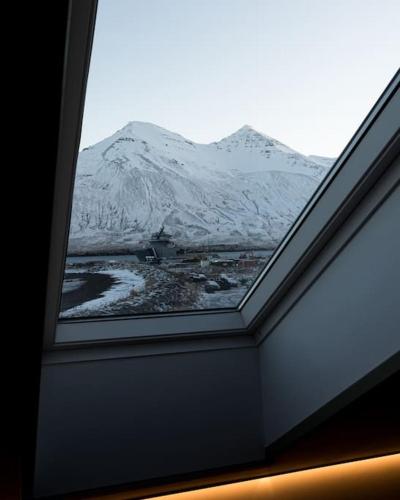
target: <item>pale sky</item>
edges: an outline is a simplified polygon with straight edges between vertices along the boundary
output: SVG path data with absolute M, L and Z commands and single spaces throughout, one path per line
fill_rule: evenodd
M 99 5 L 86 99 L 81 148 L 91 145 L 110 135 L 130 121 L 151 122 L 178 133 L 196 142 L 207 143 L 221 139 L 247 124 L 305 154 L 338 156 L 400 66 L 400 0 L 99 0 Z

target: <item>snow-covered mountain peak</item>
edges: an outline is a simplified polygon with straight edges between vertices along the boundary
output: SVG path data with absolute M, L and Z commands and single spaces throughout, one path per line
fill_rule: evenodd
M 174 165 L 182 162 L 193 154 L 196 149 L 196 145 L 182 136 L 159 126 L 148 122 L 132 121 L 107 138 L 90 147 L 83 149 L 79 155 L 77 174 L 94 175 L 100 168 L 104 171 L 108 169 L 115 170 L 115 166 L 120 172 L 122 165 L 125 170 L 138 167 L 145 169 L 150 167 L 154 169 L 156 164 L 162 163 L 166 160 Z
M 213 144 L 219 149 L 225 149 L 229 151 L 233 149 L 239 149 L 262 153 L 269 153 L 273 150 L 279 150 L 285 153 L 296 153 L 295 151 L 281 143 L 275 139 L 257 130 L 251 126 L 246 124 L 232 134 Z
M 255 129 L 255 128 L 248 124 L 244 124 L 243 126 L 238 129 L 235 133 L 236 134 L 260 133 Z
M 258 130 L 252 126 L 248 124 L 245 124 L 232 134 L 231 135 L 252 136 L 257 135 L 265 138 L 268 139 L 274 140 L 273 138 L 262 132 Z
M 332 167 L 332 166 L 336 160 L 336 158 L 328 157 L 324 157 L 316 155 L 309 155 L 308 158 L 318 164 L 329 168 Z
M 216 244 L 250 246 L 273 246 L 278 242 L 327 172 L 332 160 L 316 157 L 306 157 L 247 125 L 220 141 L 209 144 L 198 144 L 182 136 L 151 123 L 132 121 L 109 137 L 80 152 L 77 167 L 70 233 L 70 251 L 105 251 L 145 245 L 148 238 L 163 225 L 179 245 L 190 246 Z
M 154 145 L 163 145 L 170 140 L 176 142 L 187 142 L 185 138 L 179 134 L 168 130 L 164 128 L 149 122 L 134 121 L 130 121 L 121 129 L 117 133 L 118 138 L 125 137 L 142 140 Z

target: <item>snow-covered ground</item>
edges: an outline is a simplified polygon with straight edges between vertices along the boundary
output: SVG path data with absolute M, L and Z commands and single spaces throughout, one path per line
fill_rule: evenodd
M 235 288 L 232 288 L 228 290 L 217 290 L 211 294 L 209 293 L 201 292 L 200 296 L 197 302 L 198 309 L 201 310 L 209 309 L 228 308 L 237 307 L 238 305 L 244 297 L 247 291 L 247 287 L 239 287 Z
M 267 261 L 268 257 L 255 258 L 232 261 L 228 264 L 224 261 L 210 265 L 204 268 L 199 261 L 185 263 L 179 259 L 164 261 L 159 265 L 130 262 L 119 262 L 99 261 L 90 263 L 69 263 L 65 278 L 66 287 L 62 299 L 62 309 L 61 318 L 125 315 L 162 312 L 171 312 L 236 307 Z M 82 287 L 71 288 L 71 280 L 77 280 Z M 113 278 L 106 280 L 97 278 L 105 275 Z
M 115 269 L 111 270 L 96 271 L 99 274 L 106 274 L 116 279 L 116 283 L 110 288 L 102 293 L 100 297 L 83 303 L 75 307 L 68 309 L 60 314 L 61 319 L 62 318 L 97 315 L 96 314 L 105 310 L 110 305 L 128 297 L 132 292 L 134 290 L 138 292 L 144 289 L 144 281 L 143 277 L 134 272 L 124 269 Z M 69 290 L 65 290 L 63 285 L 63 293 L 67 293 L 68 291 L 72 291 L 71 286 Z M 83 283 L 78 279 L 79 287 Z M 87 272 L 85 269 L 85 271 L 81 270 L 80 272 Z M 68 278 L 64 282 L 68 282 Z

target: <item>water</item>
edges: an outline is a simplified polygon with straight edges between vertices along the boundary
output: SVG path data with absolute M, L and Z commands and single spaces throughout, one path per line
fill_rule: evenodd
M 92 262 L 106 262 L 110 263 L 115 262 L 133 262 L 138 263 L 139 261 L 138 256 L 129 254 L 127 255 L 104 255 L 98 256 L 94 255 L 90 256 L 84 255 L 86 256 L 68 256 L 66 260 L 67 264 L 72 264 Z
M 92 262 L 106 262 L 110 263 L 115 262 L 132 262 L 139 263 L 139 259 L 136 255 L 128 254 L 126 255 L 109 255 L 95 256 L 97 255 L 89 256 L 68 256 L 66 260 L 67 264 L 74 264 Z M 270 257 L 274 250 L 255 250 L 253 251 L 226 251 L 210 252 L 209 255 L 217 255 L 222 258 L 231 259 L 238 259 L 242 254 L 246 254 L 247 256 L 264 257 Z M 204 255 L 208 255 L 205 252 Z

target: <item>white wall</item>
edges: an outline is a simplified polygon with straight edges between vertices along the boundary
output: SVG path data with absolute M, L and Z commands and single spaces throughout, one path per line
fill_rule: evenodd
M 179 474 L 260 460 L 264 457 L 257 353 L 255 347 L 123 359 L 49 365 L 43 368 L 41 388 L 36 477 L 36 495 L 46 495 Z
M 263 404 L 263 415 L 266 447 L 274 442 L 307 418 L 399 352 L 400 348 L 400 188 L 394 191 L 316 281 L 265 339 L 259 349 Z

